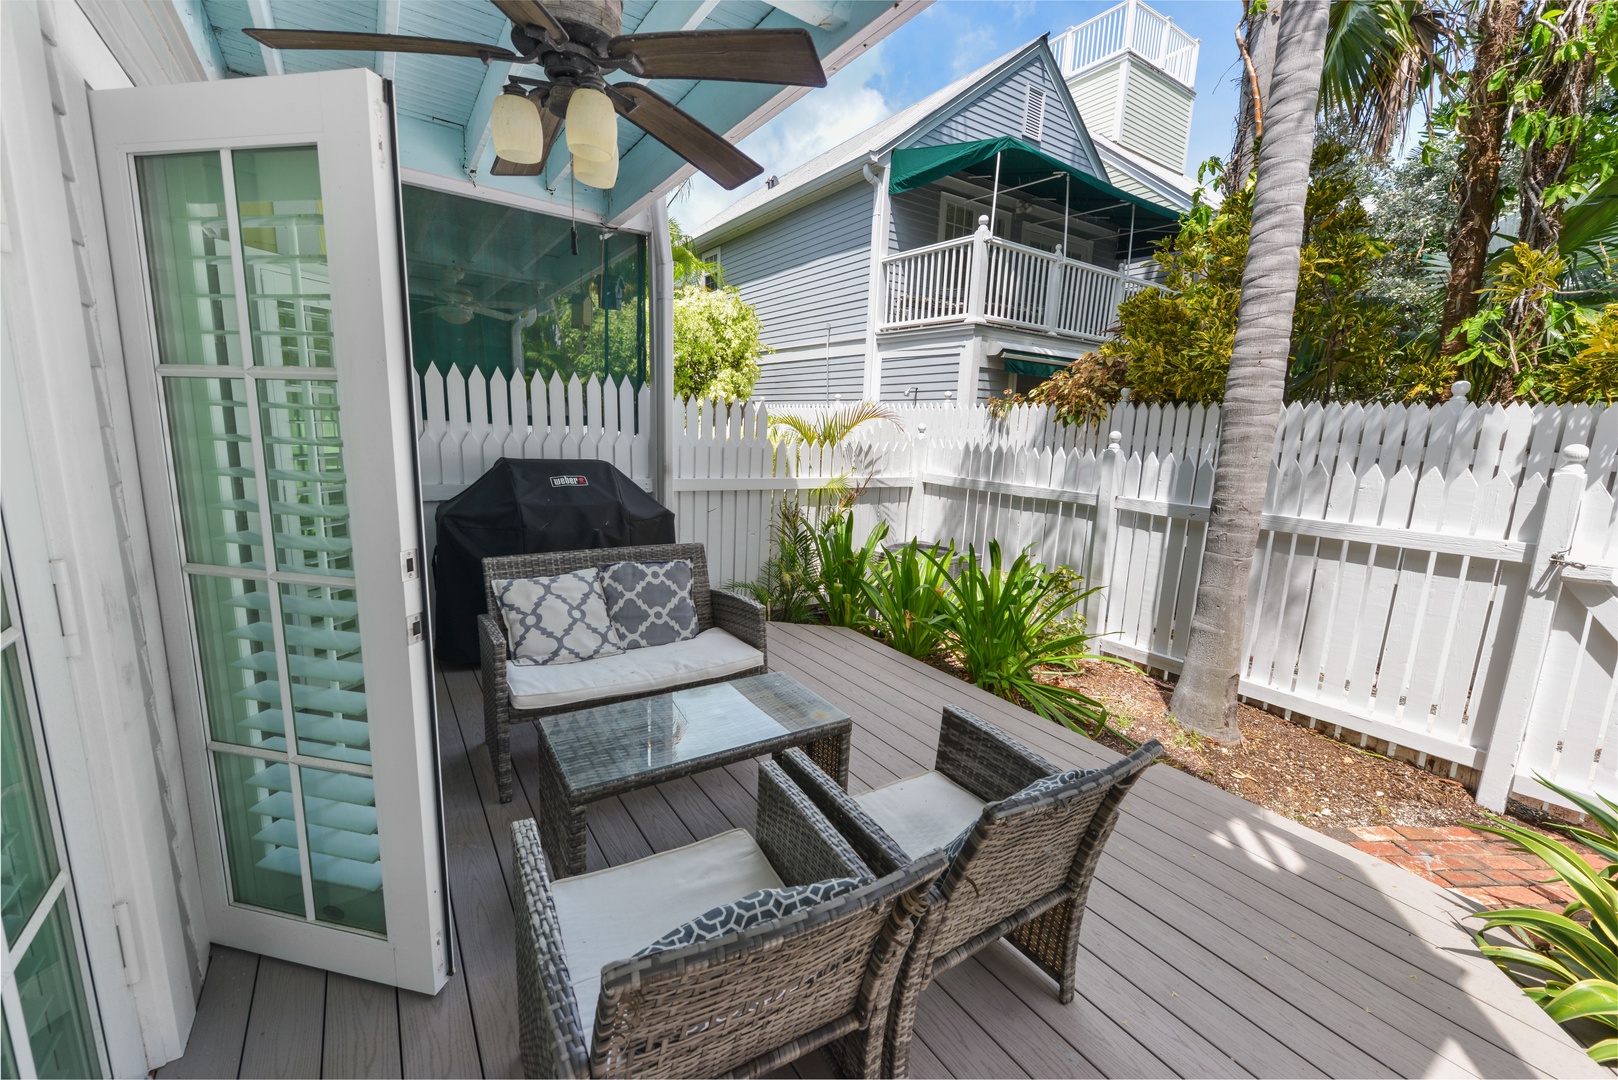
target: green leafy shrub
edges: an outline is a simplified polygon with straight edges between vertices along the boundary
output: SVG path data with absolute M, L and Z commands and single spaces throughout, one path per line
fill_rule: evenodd
M 1618 872 L 1618 805 L 1605 799 L 1595 802 L 1540 779 L 1542 783 L 1579 805 L 1600 825 L 1602 832 L 1567 826 L 1556 826 L 1587 844 L 1609 861 L 1603 870 L 1594 869 L 1568 845 L 1503 819 L 1474 828 L 1506 838 L 1518 849 L 1540 857 L 1578 898 L 1560 913 L 1525 907 L 1507 908 L 1475 915 L 1484 925 L 1478 936 L 1479 949 L 1523 985 L 1526 993 L 1560 1023 L 1585 1021 L 1618 1034 L 1618 890 L 1613 881 Z M 1602 1063 L 1618 1062 L 1618 1035 L 1608 1035 L 1587 1048 L 1591 1057 Z M 1509 945 L 1494 944 L 1484 935 L 1491 930 L 1505 930 L 1515 941 Z
M 946 646 L 961 663 L 970 682 L 1009 701 L 1024 703 L 1038 714 L 1094 737 L 1106 724 L 1107 713 L 1102 703 L 1077 690 L 1039 682 L 1035 673 L 1044 668 L 1073 672 L 1084 661 L 1100 658 L 1089 647 L 1090 636 L 1082 629 L 1059 626 L 1068 613 L 1095 590 L 1081 590 L 1073 576 L 1053 574 L 1024 552 L 1004 569 L 999 544 L 991 541 L 986 564 L 969 544 L 955 575 L 948 574 L 948 564 L 930 552 L 921 553 L 939 567 L 944 586 L 935 620 Z
M 759 357 L 771 350 L 761 341 L 762 327 L 755 311 L 734 288 L 708 289 L 699 285 L 677 287 L 673 300 L 675 369 L 674 392 L 681 398 L 716 398 L 731 402 L 746 400 L 760 375 Z
M 868 579 L 872 575 L 878 549 L 888 530 L 886 522 L 878 522 L 861 546 L 855 544 L 853 516 L 849 510 L 841 508 L 827 516 L 812 532 L 818 570 L 814 581 L 815 591 L 826 620 L 830 625 L 864 629 L 871 625 L 866 588 Z
M 954 544 L 941 552 L 912 540 L 900 548 L 890 551 L 876 563 L 874 574 L 865 582 L 866 599 L 873 614 L 872 629 L 890 646 L 911 657 L 923 659 L 935 653 L 943 641 L 943 632 L 936 620 L 943 603 L 948 581 L 947 568 L 954 562 Z
M 766 618 L 774 621 L 795 622 L 810 622 L 817 601 L 815 585 L 819 572 L 818 553 L 812 524 L 799 504 L 790 501 L 782 504 L 778 510 L 772 529 L 773 555 L 764 563 L 759 577 L 753 581 L 730 581 L 726 587 L 749 595 L 765 608 Z

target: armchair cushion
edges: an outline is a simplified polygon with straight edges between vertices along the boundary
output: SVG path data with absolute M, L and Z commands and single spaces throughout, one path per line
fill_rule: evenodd
M 716 907 L 664 934 L 650 945 L 636 953 L 638 957 L 714 940 L 744 931 L 766 922 L 774 922 L 857 889 L 869 881 L 846 877 L 830 879 L 806 885 L 757 890 L 730 903 Z
M 691 639 L 653 648 L 642 648 L 596 658 L 588 663 L 560 665 L 523 665 L 508 661 L 506 675 L 511 705 L 519 710 L 548 709 L 607 697 L 618 698 L 661 692 L 689 684 L 720 679 L 763 667 L 763 653 L 716 627 Z
M 491 583 L 510 643 L 510 662 L 519 665 L 569 664 L 623 652 L 614 626 L 608 614 L 598 569 L 591 568 L 547 577 L 496 580 Z
M 693 638 L 698 634 L 698 615 L 692 595 L 693 572 L 690 559 L 607 563 L 600 566 L 608 613 L 625 650 L 664 645 Z
M 900 780 L 855 797 L 855 801 L 913 858 L 923 853 L 949 845 L 974 825 L 981 815 L 985 802 L 937 771 L 933 771 Z
M 750 834 L 739 829 L 616 867 L 557 880 L 551 886 L 569 973 L 573 981 L 583 1032 L 592 1032 L 598 1000 L 602 966 L 632 957 L 654 941 L 673 922 L 693 919 L 741 896 L 767 889 L 780 890 L 783 883 Z

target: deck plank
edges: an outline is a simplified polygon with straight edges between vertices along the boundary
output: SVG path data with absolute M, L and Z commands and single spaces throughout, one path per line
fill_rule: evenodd
M 255 1078 L 313 1078 L 321 1075 L 325 996 L 328 972 L 266 956 L 261 957 L 238 1075 Z
M 332 972 L 327 979 L 325 1029 L 321 1073 L 323 1077 L 398 1078 L 403 1076 L 400 1035 L 398 993 L 394 988 Z
M 1445 891 L 1170 768 L 1153 768 L 1136 787 L 1098 873 L 1082 935 L 1077 999 L 1061 1006 L 1049 979 L 1008 946 L 993 945 L 946 974 L 923 996 L 910 1066 L 913 1077 L 1036 1076 L 1602 1075 L 1574 1044 L 1472 947 L 1462 904 Z M 533 815 L 538 736 L 532 725 L 514 728 L 515 799 L 499 804 L 482 731 L 482 695 L 475 672 L 453 671 L 438 675 L 441 755 L 456 926 L 460 933 L 459 973 L 433 998 L 216 947 L 187 1055 L 159 1071 L 161 1076 L 250 1075 L 516 1076 L 518 1066 L 509 823 Z M 771 667 L 789 673 L 854 716 L 849 787 L 856 792 L 931 768 L 943 703 L 958 702 L 1065 768 L 1113 760 L 1115 753 L 858 634 L 832 628 L 771 624 Z M 589 867 L 601 868 L 754 823 L 757 762 L 745 761 L 594 804 L 587 811 Z M 784 1077 L 830 1076 L 830 1061 L 817 1052 L 776 1073 Z
M 185 1055 L 158 1070 L 157 1076 L 163 1078 L 205 1078 L 234 1077 L 238 1075 L 260 959 L 258 955 L 216 944 L 211 946 L 210 961 Z

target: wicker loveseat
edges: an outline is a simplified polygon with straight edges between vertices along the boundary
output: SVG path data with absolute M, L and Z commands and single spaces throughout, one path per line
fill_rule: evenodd
M 596 873 L 551 881 L 534 820 L 511 825 L 519 898 L 517 909 L 518 1008 L 523 1072 L 528 1077 L 755 1076 L 824 1046 L 845 1075 L 875 1076 L 882 1066 L 893 988 L 912 938 L 916 910 L 945 865 L 940 852 L 872 882 L 867 868 L 841 836 L 775 764 L 759 769 L 757 841 L 740 829 Z M 777 889 L 847 878 L 846 891 L 787 915 L 766 917 L 755 925 L 636 956 L 677 925 L 761 889 Z
M 674 689 L 762 674 L 767 668 L 766 620 L 762 607 L 749 598 L 710 586 L 704 547 L 700 543 L 609 548 L 488 558 L 483 563 L 486 613 L 478 618 L 485 719 L 485 740 L 492 757 L 501 803 L 513 798 L 509 727 L 514 723 L 535 721 L 545 715 L 661 693 Z M 698 638 L 548 668 L 509 664 L 508 643 L 492 583 L 496 580 L 553 576 L 613 562 L 648 562 L 687 559 L 692 565 L 692 596 L 697 612 Z
M 797 749 L 777 757 L 787 773 L 836 825 L 875 874 L 889 873 L 923 852 L 948 847 L 970 828 L 930 895 L 902 974 L 891 1013 L 885 1071 L 896 1078 L 908 1075 L 908 1051 L 918 997 L 933 978 L 1002 936 L 1057 982 L 1060 1002 L 1073 999 L 1080 923 L 1097 862 L 1117 820 L 1122 800 L 1140 774 L 1163 750 L 1155 739 L 1110 766 L 1082 772 L 1068 782 L 1030 797 L 1016 797 L 1025 787 L 1063 771 L 989 724 L 958 708 L 944 707 L 935 769 L 853 798 Z

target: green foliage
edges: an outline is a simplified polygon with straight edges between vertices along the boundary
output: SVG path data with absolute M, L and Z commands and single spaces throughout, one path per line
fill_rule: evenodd
M 768 418 L 772 439 L 782 443 L 820 447 L 831 447 L 841 444 L 856 428 L 868 422 L 879 420 L 889 422 L 902 431 L 902 425 L 891 410 L 879 404 L 860 402 L 817 413 L 812 418 L 796 414 L 773 414 Z
M 1551 400 L 1567 403 L 1608 403 L 1618 400 L 1618 304 L 1608 304 L 1592 327 L 1582 349 L 1564 363 L 1549 366 L 1543 374 L 1549 385 Z
M 676 288 L 673 302 L 675 367 L 674 393 L 681 398 L 715 398 L 731 402 L 746 400 L 760 375 L 759 357 L 771 350 L 761 341 L 762 328 L 755 311 L 734 288 L 708 289 L 696 284 Z
M 1477 937 L 1479 948 L 1524 986 L 1525 992 L 1559 1022 L 1589 1021 L 1618 1033 L 1618 891 L 1613 881 L 1618 865 L 1618 806 L 1604 798 L 1598 803 L 1546 783 L 1591 813 L 1603 830 L 1600 834 L 1585 829 L 1564 828 L 1610 860 L 1604 870 L 1593 869 L 1572 847 L 1498 817 L 1492 825 L 1474 827 L 1506 838 L 1517 848 L 1541 858 L 1578 898 L 1559 913 L 1533 908 L 1506 908 L 1473 916 L 1484 924 Z M 1618 1036 L 1608 1036 L 1587 1048 L 1591 1058 L 1607 1064 L 1618 1060 Z M 1503 930 L 1515 940 L 1510 945 L 1498 945 L 1485 936 L 1488 930 Z
M 704 285 L 706 279 L 711 278 L 716 285 L 723 286 L 723 270 L 720 264 L 703 260 L 696 250 L 694 238 L 684 232 L 676 221 L 671 218 L 669 224 L 674 281 L 676 285 Z
M 1126 365 L 1116 358 L 1109 358 L 1094 352 L 1081 356 L 1030 391 L 1026 400 L 1048 406 L 1059 420 L 1065 423 L 1080 426 L 1103 421 L 1110 408 L 1119 401 L 1127 379 Z M 1003 401 L 1009 403 L 1010 399 L 992 399 L 991 406 Z
M 879 521 L 862 544 L 855 544 L 853 514 L 847 508 L 839 508 L 812 530 L 816 551 L 817 573 L 814 579 L 815 592 L 825 618 L 829 625 L 865 629 L 871 624 L 866 587 L 876 562 L 880 543 L 887 533 L 887 523 Z
M 1046 684 L 1035 678 L 1040 669 L 1075 671 L 1082 662 L 1099 658 L 1089 647 L 1090 637 L 1084 630 L 1059 626 L 1067 613 L 1095 590 L 1080 590 L 1074 577 L 1050 573 L 1025 551 L 1003 569 L 999 544 L 990 542 L 987 563 L 981 561 L 975 547 L 969 545 L 953 577 L 948 572 L 948 564 L 929 551 L 920 553 L 939 566 L 944 586 L 935 620 L 946 646 L 961 663 L 970 682 L 1009 701 L 1023 703 L 1042 716 L 1094 736 L 1106 725 L 1107 712 L 1099 701 L 1074 689 Z
M 786 502 L 779 508 L 772 530 L 772 555 L 763 565 L 759 578 L 753 581 L 730 581 L 726 587 L 750 595 L 765 608 L 766 618 L 776 621 L 805 623 L 811 619 L 816 601 L 816 583 L 819 574 L 818 551 L 812 523 L 796 502 Z
M 954 562 L 955 552 L 953 543 L 942 552 L 912 540 L 900 548 L 887 552 L 864 584 L 867 602 L 872 613 L 872 630 L 888 644 L 908 656 L 923 660 L 937 652 L 943 640 L 943 632 L 937 622 L 948 580 L 947 568 Z

